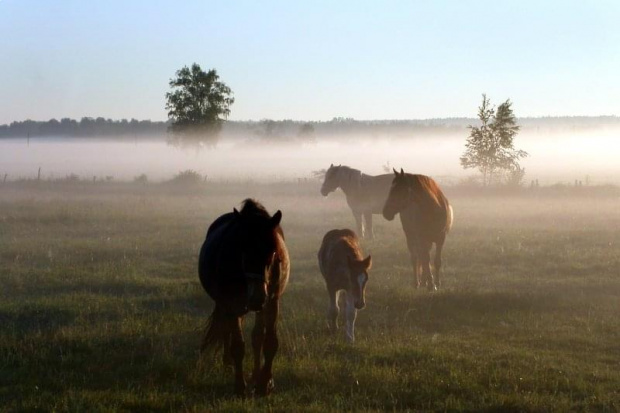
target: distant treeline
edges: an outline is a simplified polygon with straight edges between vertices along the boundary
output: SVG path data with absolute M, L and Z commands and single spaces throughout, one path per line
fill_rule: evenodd
M 357 120 L 350 118 L 337 117 L 329 121 L 316 121 L 310 122 L 290 120 L 230 121 L 225 122 L 220 138 L 250 138 L 258 141 L 267 140 L 276 141 L 313 140 L 319 137 L 341 137 L 354 136 L 377 137 L 407 137 L 458 134 L 466 134 L 465 129 L 470 125 L 477 125 L 478 120 L 473 118 L 444 118 L 420 120 Z M 60 120 L 38 121 L 29 120 L 0 125 L 0 138 L 55 137 L 145 137 L 165 138 L 168 130 L 168 122 L 130 119 L 113 120 L 111 119 L 85 117 L 79 120 L 64 118 Z M 620 128 L 620 117 L 612 116 L 598 117 L 554 117 L 522 118 L 517 119 L 523 131 L 542 132 L 574 132 L 609 127 Z
M 139 121 L 135 119 L 128 120 L 126 119 L 119 120 L 105 119 L 101 117 L 96 118 L 84 117 L 80 121 L 68 118 L 64 118 L 59 121 L 55 119 L 47 121 L 38 121 L 28 120 L 20 122 L 13 122 L 7 125 L 0 125 L 0 137 L 67 137 L 90 137 L 101 136 L 108 137 L 112 136 L 145 135 L 162 134 L 166 133 L 167 127 L 167 122 L 153 122 L 149 120 L 145 120 Z

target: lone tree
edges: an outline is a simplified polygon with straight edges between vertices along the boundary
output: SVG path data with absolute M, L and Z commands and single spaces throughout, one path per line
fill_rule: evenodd
M 520 159 L 528 156 L 526 151 L 514 149 L 514 139 L 520 128 L 517 124 L 511 107 L 512 103 L 508 99 L 496 108 L 492 107 L 488 98 L 483 94 L 483 100 L 478 112 L 478 117 L 481 122 L 480 126 L 469 126 L 470 134 L 466 143 L 466 150 L 459 160 L 464 169 L 476 168 L 482 173 L 483 185 L 486 186 L 505 177 L 507 184 L 519 185 L 525 173 L 524 169 L 519 164 Z
M 198 64 L 194 63 L 190 69 L 186 66 L 176 72 L 176 77 L 170 80 L 171 91 L 166 94 L 168 116 L 170 123 L 169 130 L 172 134 L 172 144 L 195 143 L 201 143 L 214 144 L 225 120 L 230 113 L 230 107 L 234 102 L 231 89 L 224 83 L 220 81 L 216 70 L 212 69 L 207 72 L 203 71 Z

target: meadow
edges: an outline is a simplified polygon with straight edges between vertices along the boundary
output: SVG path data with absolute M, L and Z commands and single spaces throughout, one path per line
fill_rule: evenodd
M 376 239 L 361 244 L 373 257 L 365 309 L 358 314 L 355 345 L 346 344 L 344 334 L 329 335 L 326 325 L 327 294 L 315 258 L 323 235 L 329 229 L 355 226 L 341 192 L 322 199 L 316 182 L 276 184 L 203 184 L 188 188 L 160 188 L 155 184 L 49 185 L 43 182 L 0 186 L 0 411 L 60 412 L 343 411 L 620 411 L 620 201 L 619 197 L 518 194 L 473 195 L 444 188 L 455 210 L 455 223 L 445 246 L 443 287 L 436 294 L 415 289 L 400 223 L 375 216 Z M 275 393 L 268 398 L 240 399 L 232 395 L 232 372 L 215 356 L 198 357 L 202 329 L 213 305 L 199 285 L 197 274 L 197 255 L 210 222 L 251 195 L 261 201 L 270 212 L 283 211 L 283 226 L 292 261 L 291 281 L 283 298 L 280 325 L 280 350 L 274 363 Z M 253 316 L 246 318 L 247 373 L 251 365 L 250 334 Z

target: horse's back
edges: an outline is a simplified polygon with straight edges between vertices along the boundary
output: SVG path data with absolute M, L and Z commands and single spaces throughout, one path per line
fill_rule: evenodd
M 346 262 L 346 256 L 349 255 L 355 258 L 361 257 L 361 253 L 359 243 L 359 239 L 354 231 L 347 229 L 335 229 L 327 232 L 323 238 L 318 254 L 319 266 L 322 274 L 326 279 L 329 277 L 330 269 L 338 261 Z

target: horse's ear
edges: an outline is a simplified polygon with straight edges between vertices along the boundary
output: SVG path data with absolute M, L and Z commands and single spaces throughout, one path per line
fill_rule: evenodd
M 334 167 L 333 163 L 331 163 L 330 168 L 333 168 Z
M 282 217 L 282 212 L 279 210 L 272 216 L 271 221 L 271 225 L 274 227 L 278 226 L 280 224 Z
M 401 168 L 400 172 L 401 176 L 404 176 L 405 174 L 403 168 Z
M 235 217 L 237 218 L 241 216 L 240 215 L 239 211 L 235 208 L 233 208 L 233 212 Z
M 370 254 L 369 256 L 362 261 L 362 263 L 366 271 L 370 270 L 372 266 L 372 259 Z
M 399 174 L 398 171 L 394 168 L 393 167 L 393 171 L 396 176 L 400 175 Z

